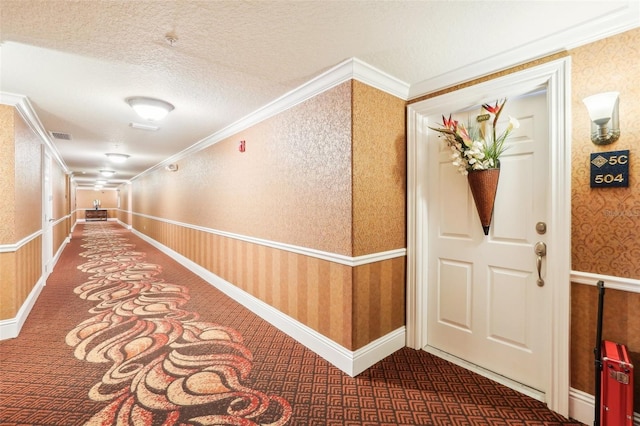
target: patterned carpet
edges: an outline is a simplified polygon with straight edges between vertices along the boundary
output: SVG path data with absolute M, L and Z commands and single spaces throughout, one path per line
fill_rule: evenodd
M 353 379 L 233 301 L 137 236 L 113 223 L 90 223 L 78 225 L 70 243 L 65 249 L 18 338 L 0 342 L 0 425 L 439 425 L 579 425 L 546 409 L 541 403 L 422 351 L 403 348 Z

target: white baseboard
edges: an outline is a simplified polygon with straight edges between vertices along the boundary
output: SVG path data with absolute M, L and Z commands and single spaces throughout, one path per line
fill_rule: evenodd
M 32 290 L 14 318 L 5 320 L 0 320 L 0 340 L 3 340 L 17 337 L 37 299 L 45 284 L 45 280 L 41 277 Z
M 350 376 L 356 376 L 377 362 L 405 346 L 406 332 L 404 326 L 382 337 L 355 351 L 351 351 L 340 345 L 262 301 L 221 278 L 187 258 L 136 230 L 131 231 L 163 252 L 173 258 L 224 293 L 317 354 Z
M 576 420 L 586 425 L 591 425 L 594 423 L 595 415 L 595 397 L 592 395 L 576 389 L 571 388 L 570 390 L 569 413 L 571 418 Z M 634 426 L 640 426 L 640 413 L 634 411 Z
M 126 223 L 121 221 L 122 220 L 117 219 L 117 223 L 121 226 L 128 230 L 131 230 L 132 228 L 132 226 Z

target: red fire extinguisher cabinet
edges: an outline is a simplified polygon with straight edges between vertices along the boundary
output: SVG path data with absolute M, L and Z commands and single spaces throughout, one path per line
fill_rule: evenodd
M 601 426 L 633 426 L 633 366 L 630 361 L 627 346 L 606 340 L 602 342 L 602 361 L 601 382 L 602 388 L 601 395 L 602 399 L 601 404 Z

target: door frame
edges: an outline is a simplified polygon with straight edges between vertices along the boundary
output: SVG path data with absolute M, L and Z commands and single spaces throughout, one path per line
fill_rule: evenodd
M 550 205 L 548 209 L 548 234 L 547 243 L 554 256 L 547 256 L 547 283 L 553 283 L 551 315 L 547 360 L 550 366 L 547 379 L 546 402 L 549 408 L 565 416 L 569 416 L 569 363 L 570 349 L 571 195 L 570 58 L 567 57 L 444 94 L 408 105 L 407 114 L 407 255 L 406 327 L 407 346 L 416 349 L 422 349 L 427 345 L 428 273 L 428 188 L 423 184 L 427 177 L 428 152 L 426 148 L 428 125 L 434 126 L 439 123 L 428 123 L 428 117 L 487 102 L 493 99 L 516 96 L 543 86 L 547 89 L 549 128 L 549 141 Z
M 45 283 L 53 268 L 53 232 L 54 218 L 52 173 L 53 161 L 52 156 L 47 147 L 43 145 L 42 164 L 42 232 L 42 271 L 43 279 Z

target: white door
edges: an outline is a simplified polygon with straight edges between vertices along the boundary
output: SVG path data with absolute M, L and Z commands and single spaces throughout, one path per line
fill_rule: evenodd
M 508 148 L 501 158 L 501 169 L 493 219 L 488 236 L 484 235 L 467 181 L 451 164 L 450 151 L 434 131 L 428 138 L 428 217 L 428 285 L 427 345 L 448 354 L 544 393 L 547 389 L 550 320 L 552 294 L 549 286 L 538 286 L 537 257 L 533 250 L 537 242 L 546 242 L 547 235 L 538 233 L 536 223 L 546 223 L 549 201 L 549 134 L 546 90 L 508 100 L 500 119 L 506 123 L 509 115 L 517 118 L 521 125 L 508 138 Z M 452 115 L 466 124 L 468 117 L 474 118 L 481 111 L 477 109 Z M 546 261 L 543 257 L 541 274 L 544 280 Z M 439 117 L 429 117 L 429 123 L 441 122 Z M 496 99 L 487 99 L 482 102 L 493 103 Z
M 53 196 L 51 176 L 52 160 L 51 155 L 45 150 L 43 158 L 43 227 L 42 250 L 43 274 L 45 281 L 52 269 L 53 259 L 53 241 L 52 228 L 54 219 L 53 216 Z

